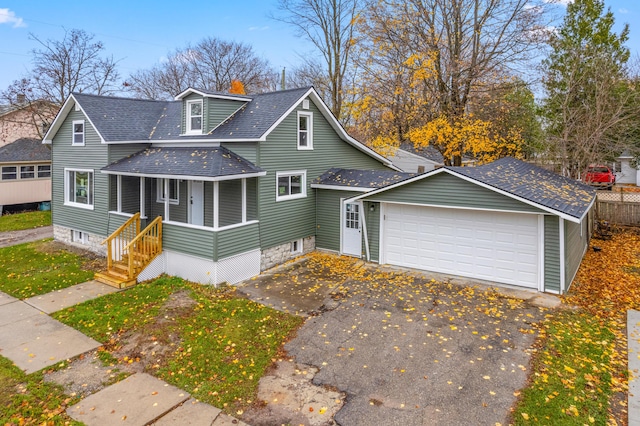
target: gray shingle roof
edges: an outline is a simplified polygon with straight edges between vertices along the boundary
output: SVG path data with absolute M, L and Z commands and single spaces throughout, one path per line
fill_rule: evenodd
M 41 139 L 21 138 L 0 148 L 0 163 L 19 162 L 46 162 L 51 161 L 51 151 L 49 146 L 43 145 Z
M 416 175 L 411 173 L 406 173 L 384 170 L 363 170 L 351 169 L 331 168 L 312 182 L 312 184 L 338 186 L 359 188 L 376 189 L 407 179 Z
M 413 143 L 409 142 L 404 142 L 400 144 L 400 149 L 404 150 L 440 164 L 444 164 L 444 159 L 441 153 L 437 149 L 430 145 L 422 149 L 416 149 Z
M 107 142 L 122 141 L 149 141 L 203 139 L 258 139 L 282 117 L 310 88 L 308 87 L 247 96 L 250 100 L 238 111 L 209 134 L 181 136 L 182 110 L 182 101 L 160 101 L 115 97 L 110 97 L 73 93 L 76 99 L 98 131 Z
M 207 148 L 164 148 L 150 148 L 139 152 L 102 168 L 103 171 L 119 173 L 129 173 L 147 175 L 168 175 L 206 177 L 215 177 L 246 174 L 257 173 L 263 170 L 243 158 L 223 147 Z
M 533 165 L 510 157 L 506 157 L 485 165 L 474 167 L 445 167 L 448 169 L 477 181 L 546 207 L 577 218 L 581 218 L 593 201 L 596 194 L 595 189 L 581 183 Z
M 76 99 L 98 131 L 106 141 L 133 141 L 148 140 L 161 115 L 166 109 L 169 102 L 128 98 L 102 96 L 74 93 Z
M 252 100 L 211 133 L 214 138 L 218 139 L 255 139 L 259 138 L 271 127 L 276 123 L 278 119 L 298 101 L 311 87 L 294 89 L 254 95 L 251 96 Z

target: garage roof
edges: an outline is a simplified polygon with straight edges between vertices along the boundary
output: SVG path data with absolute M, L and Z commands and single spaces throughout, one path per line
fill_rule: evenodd
M 312 187 L 342 187 L 350 189 L 371 190 L 384 187 L 391 184 L 407 179 L 416 175 L 412 173 L 405 173 L 386 170 L 366 170 L 335 168 L 331 168 L 312 182 Z
M 506 157 L 485 165 L 474 167 L 445 167 L 398 182 L 353 198 L 351 200 L 367 197 L 441 173 L 447 173 L 489 189 L 575 222 L 580 222 L 594 203 L 596 195 L 595 189 L 576 181 L 559 175 L 531 164 L 510 157 Z

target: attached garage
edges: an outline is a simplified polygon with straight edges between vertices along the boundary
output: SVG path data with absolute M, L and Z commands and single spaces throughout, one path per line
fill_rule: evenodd
M 595 200 L 595 191 L 591 188 L 514 158 L 504 158 L 495 162 L 477 167 L 444 167 L 420 175 L 408 177 L 398 182 L 344 200 L 343 205 L 359 203 L 366 216 L 363 227 L 362 257 L 382 263 L 484 280 L 554 293 L 563 293 L 568 290 L 588 246 L 590 213 Z M 342 254 L 351 254 L 341 248 Z
M 456 209 L 397 204 L 388 204 L 383 212 L 385 216 L 382 252 L 382 263 L 475 278 L 538 289 L 540 277 L 538 215 L 518 213 L 492 212 L 476 210 Z

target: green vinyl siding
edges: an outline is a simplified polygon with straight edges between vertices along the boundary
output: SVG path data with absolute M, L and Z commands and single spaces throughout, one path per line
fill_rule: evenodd
M 178 185 L 178 204 L 170 204 L 169 209 L 169 221 L 172 221 L 186 223 L 188 215 L 188 182 L 185 180 L 180 180 Z M 159 179 L 147 179 L 152 181 L 152 187 L 151 192 L 147 195 L 152 199 L 151 208 L 147 215 L 152 218 L 154 217 L 161 216 L 164 218 L 164 202 L 160 201 L 159 202 L 157 185 L 159 184 Z
M 250 178 L 246 180 L 246 196 L 247 200 L 246 213 L 246 217 L 248 221 L 258 219 L 257 198 L 257 192 L 258 178 Z
M 109 214 L 108 225 L 108 234 L 110 235 L 114 232 L 122 225 L 128 220 L 131 218 L 128 216 L 116 214 Z M 142 230 L 142 226 L 141 224 L 141 228 Z
M 206 124 L 207 133 L 208 132 L 220 125 L 232 114 L 244 105 L 247 102 L 233 100 L 210 98 L 205 98 Z
M 242 253 L 259 248 L 259 224 L 257 223 L 250 224 L 217 232 L 217 260 L 223 259 L 227 257 Z
M 579 267 L 588 244 L 588 240 L 587 219 L 580 223 L 576 223 L 567 221 L 564 222 L 565 244 L 565 281 L 566 289 L 567 291 Z
M 380 258 L 380 203 L 368 202 L 364 202 L 363 206 L 365 217 L 367 234 L 369 246 L 370 260 L 373 261 L 378 262 Z M 371 211 L 371 207 L 373 207 L 373 211 Z
M 52 141 L 52 198 L 53 224 L 101 236 L 108 236 L 109 180 L 107 175 L 100 173 L 100 169 L 108 164 L 108 146 L 101 143 L 101 139 L 88 120 L 81 111 L 71 111 L 66 118 Z M 68 205 L 64 205 L 65 168 L 80 169 L 88 169 L 93 171 L 93 210 Z M 85 120 L 85 146 L 72 146 L 72 124 L 73 120 Z
M 222 227 L 235 224 L 242 222 L 242 185 L 241 180 L 228 180 L 219 182 L 219 227 Z
M 257 157 L 257 142 L 235 142 L 233 143 L 223 143 L 220 145 L 226 148 L 238 155 L 251 162 L 255 164 Z
M 447 173 L 440 173 L 423 179 L 365 198 L 370 201 L 382 201 L 458 207 L 476 208 L 522 212 L 544 213 L 542 210 L 462 179 Z
M 129 156 L 144 150 L 150 146 L 150 144 L 143 144 L 138 143 L 134 144 L 112 144 L 108 145 L 109 164 Z
M 204 226 L 209 227 L 213 227 L 213 204 L 214 183 L 210 181 L 205 181 L 204 184 Z
M 545 291 L 549 291 L 560 292 L 561 285 L 560 244 L 559 221 L 559 217 L 554 216 L 544 215 L 544 287 Z
M 318 248 L 340 252 L 341 217 L 341 198 L 349 198 L 359 194 L 357 192 L 321 189 L 316 190 L 317 201 L 316 212 L 316 247 Z
M 169 250 L 187 254 L 210 260 L 217 260 L 216 239 L 215 232 L 208 230 L 198 229 L 167 223 L 163 223 L 163 248 Z
M 133 176 L 121 176 L 121 189 L 122 187 L 121 204 L 122 212 L 133 214 L 140 211 L 140 178 Z
M 384 165 L 340 139 L 336 133 L 311 101 L 309 110 L 297 109 L 303 111 L 311 111 L 313 115 L 313 150 L 297 150 L 297 110 L 292 111 L 268 137 L 266 141 L 260 143 L 257 159 L 257 165 L 268 172 L 266 176 L 259 178 L 258 196 L 260 209 L 259 213 L 261 241 L 261 248 L 265 249 L 316 234 L 316 193 L 310 187 L 311 182 L 331 167 L 363 169 L 386 169 Z M 276 202 L 276 172 L 306 171 L 307 197 Z

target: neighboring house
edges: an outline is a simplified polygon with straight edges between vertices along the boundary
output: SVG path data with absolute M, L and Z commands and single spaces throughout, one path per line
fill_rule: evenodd
M 294 257 L 317 248 L 380 262 L 483 279 L 559 293 L 567 290 L 588 243 L 588 214 L 594 200 L 593 190 L 512 159 L 476 168 L 442 168 L 420 175 L 400 173 L 385 159 L 347 134 L 312 87 L 254 95 L 231 95 L 188 89 L 169 102 L 74 94 L 67 100 L 43 141 L 53 146 L 53 222 L 55 239 L 109 253 L 108 263 L 118 267 L 140 268 L 132 281 L 148 279 L 165 272 L 203 283 L 239 282 Z M 110 268 L 111 279 L 119 274 Z M 108 236 L 107 248 L 100 244 Z
M 40 139 L 21 138 L 9 144 L 0 147 L 0 215 L 4 206 L 11 205 L 37 203 L 51 200 L 51 151 L 49 147 L 42 144 Z
M 640 172 L 637 168 L 632 165 L 634 158 L 628 151 L 626 151 L 617 158 L 620 163 L 620 171 L 616 172 L 616 184 L 628 184 L 640 186 Z
M 55 117 L 57 110 L 54 105 L 49 102 L 43 101 L 25 102 L 24 99 L 19 99 L 18 105 L 0 105 L 0 147 L 22 138 L 41 138 L 45 132 L 48 125 Z
M 403 142 L 400 146 L 393 154 L 388 157 L 394 166 L 404 172 L 413 173 L 422 173 L 427 172 L 444 165 L 444 159 L 442 155 L 437 149 L 430 145 L 424 148 L 419 149 L 415 148 L 414 144 L 410 142 Z M 463 165 L 472 165 L 474 161 L 465 157 L 463 160 Z

